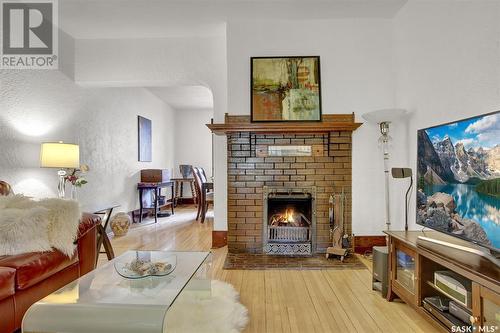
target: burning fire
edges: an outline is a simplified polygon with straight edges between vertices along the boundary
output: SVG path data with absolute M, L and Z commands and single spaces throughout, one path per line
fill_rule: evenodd
M 294 222 L 293 213 L 294 213 L 293 209 L 287 209 L 285 214 L 284 218 L 287 224 L 288 223 L 292 223 Z
M 276 214 L 271 217 L 270 221 L 270 225 L 277 226 L 300 226 L 301 218 L 300 214 L 297 214 L 292 208 L 288 208 L 283 214 Z

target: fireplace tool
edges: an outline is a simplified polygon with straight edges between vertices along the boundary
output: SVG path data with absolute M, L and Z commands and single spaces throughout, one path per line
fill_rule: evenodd
M 332 242 L 332 246 L 328 247 L 326 253 L 326 259 L 331 255 L 339 256 L 342 263 L 344 259 L 348 254 L 349 249 L 344 247 L 345 243 L 348 245 L 348 238 L 346 234 L 344 234 L 344 203 L 345 195 L 343 190 L 341 194 L 334 194 L 330 195 L 329 202 L 329 211 L 330 233 L 330 237 Z
M 350 243 L 349 236 L 347 233 L 346 221 L 345 216 L 345 208 L 344 203 L 345 205 L 346 196 L 344 190 L 344 188 L 342 188 L 342 224 L 344 233 L 342 239 L 342 247 L 346 249 L 350 249 L 351 248 Z

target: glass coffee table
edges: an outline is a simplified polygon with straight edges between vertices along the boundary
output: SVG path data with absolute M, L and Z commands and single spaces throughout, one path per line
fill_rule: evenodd
M 128 251 L 104 265 L 76 280 L 32 305 L 25 314 L 22 324 L 22 331 L 26 333 L 47 332 L 105 332 L 109 333 L 116 332 L 124 333 L 133 332 L 168 332 L 168 321 L 176 319 L 172 318 L 167 319 L 167 313 L 178 297 L 190 290 L 195 292 L 199 295 L 211 296 L 211 284 L 210 275 L 211 257 L 210 252 L 176 252 L 154 251 Z M 151 276 L 133 279 L 122 277 L 115 268 L 115 262 L 119 268 L 121 263 L 129 262 L 138 256 L 142 258 L 149 258 L 154 262 L 173 255 L 176 259 L 176 268 L 167 276 Z

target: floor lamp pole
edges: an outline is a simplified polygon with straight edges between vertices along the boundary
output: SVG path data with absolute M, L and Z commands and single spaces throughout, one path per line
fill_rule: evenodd
M 390 215 L 389 187 L 389 142 L 390 138 L 388 134 L 389 132 L 389 122 L 380 122 L 380 130 L 382 135 L 379 140 L 382 143 L 383 151 L 385 186 L 385 218 L 386 230 L 389 231 L 391 226 Z
M 409 206 L 408 200 L 408 196 L 413 186 L 413 177 L 414 176 L 410 175 L 410 185 L 406 193 L 405 198 L 405 231 L 408 231 L 408 204 Z
M 386 226 L 386 230 L 390 230 L 390 224 L 391 226 L 390 217 L 390 211 L 389 190 L 389 158 L 388 145 L 385 141 L 384 146 L 383 157 L 384 161 L 384 165 L 385 187 L 385 204 Z

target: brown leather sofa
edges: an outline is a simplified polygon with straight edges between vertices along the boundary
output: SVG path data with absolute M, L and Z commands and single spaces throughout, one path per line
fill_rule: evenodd
M 10 333 L 20 328 L 24 314 L 32 304 L 95 268 L 95 261 L 97 253 L 96 234 L 96 225 L 101 222 L 99 216 L 88 214 L 83 214 L 79 227 L 77 239 L 77 248 L 73 256 L 69 258 L 58 251 L 29 253 L 11 256 L 0 256 L 0 333 Z

